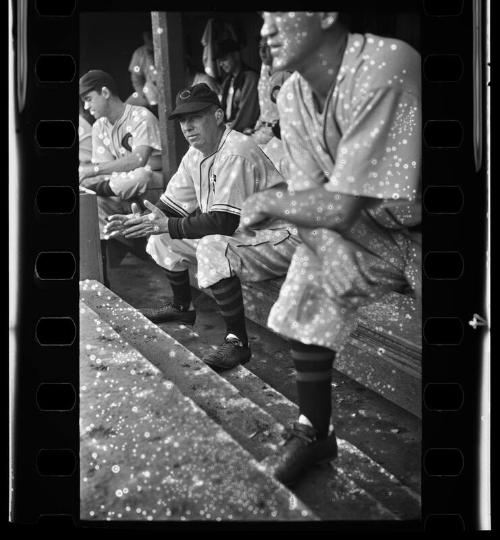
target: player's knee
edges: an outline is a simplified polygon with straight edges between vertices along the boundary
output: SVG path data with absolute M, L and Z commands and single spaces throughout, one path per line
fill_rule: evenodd
M 196 249 L 196 255 L 197 259 L 209 260 L 221 251 L 221 248 L 224 252 L 226 243 L 224 241 L 224 237 L 221 235 L 207 235 L 200 239 Z
M 153 175 L 152 171 L 143 167 L 134 170 L 133 173 L 136 183 L 143 186 L 147 187 L 151 181 Z

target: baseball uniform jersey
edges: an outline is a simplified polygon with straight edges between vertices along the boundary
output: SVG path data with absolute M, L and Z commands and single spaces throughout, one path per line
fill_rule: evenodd
M 171 179 L 161 200 L 184 216 L 193 213 L 198 207 L 202 212 L 217 211 L 240 215 L 243 201 L 251 194 L 273 186 L 284 181 L 271 161 L 250 138 L 227 127 L 216 152 L 207 157 L 191 146 L 182 160 L 178 170 Z
M 294 73 L 284 84 L 278 98 L 282 138 L 290 169 L 289 187 L 297 191 L 323 186 L 325 190 L 357 196 L 370 197 L 375 204 L 362 212 L 356 224 L 346 234 L 326 229 L 317 229 L 315 246 L 302 245 L 297 248 L 278 300 L 271 310 L 268 323 L 273 330 L 307 344 L 314 344 L 339 350 L 355 324 L 357 308 L 365 303 L 371 302 L 390 290 L 402 290 L 407 283 L 418 289 L 420 248 L 417 235 L 407 229 L 420 223 L 420 178 L 421 144 L 420 91 L 420 58 L 418 53 L 403 41 L 371 35 L 349 34 L 344 55 L 336 80 L 329 93 L 322 112 L 318 110 L 311 87 L 299 73 Z
M 182 215 L 187 216 L 197 210 L 204 212 L 223 212 L 240 216 L 243 201 L 250 195 L 284 181 L 270 160 L 252 139 L 236 131 L 226 128 L 216 153 L 206 157 L 192 146 L 184 157 L 177 172 L 171 179 L 165 192 L 161 197 L 162 202 Z M 295 228 L 280 220 L 276 220 L 266 228 L 255 230 L 253 234 L 245 234 L 238 228 L 233 235 L 210 234 L 199 239 L 173 238 L 168 234 L 152 235 L 148 242 L 147 251 L 160 266 L 172 271 L 186 270 L 190 264 L 196 264 L 198 285 L 203 288 L 209 287 L 221 280 L 236 275 L 244 281 L 258 281 L 284 275 L 288 268 L 294 251 L 299 243 Z
M 161 143 L 158 119 L 145 107 L 126 104 L 124 112 L 120 118 L 113 124 L 105 117 L 98 118 L 93 125 L 92 134 L 92 145 L 93 149 L 92 158 L 92 163 L 99 163 L 111 161 L 121 158 L 132 153 L 137 146 L 148 146 L 153 149 L 152 156 L 161 156 Z

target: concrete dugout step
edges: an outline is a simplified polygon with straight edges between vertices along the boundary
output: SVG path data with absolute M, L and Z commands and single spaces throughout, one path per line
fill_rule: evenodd
M 272 459 L 282 439 L 283 425 L 245 394 L 240 393 L 234 385 L 204 365 L 202 361 L 155 325 L 149 322 L 143 315 L 96 281 L 81 282 L 81 299 L 90 307 L 124 339 L 153 364 L 186 395 L 192 398 L 209 416 L 215 420 L 246 449 L 259 460 Z M 331 484 L 329 491 L 332 495 L 321 510 L 324 519 L 348 520 L 353 519 L 393 520 L 409 517 L 405 515 L 400 517 L 382 504 L 353 479 L 349 468 L 335 467 L 318 467 L 309 477 L 303 490 L 306 495 L 318 482 L 324 486 Z M 395 490 L 396 483 L 390 487 Z
M 361 308 L 357 328 L 353 331 L 345 348 L 338 356 L 336 362 L 336 369 L 421 419 L 421 369 L 422 339 L 421 313 L 417 301 L 412 297 L 394 292 L 388 294 L 377 302 Z M 277 299 L 283 278 L 254 283 L 244 282 L 242 286 L 246 317 L 257 324 L 265 326 L 271 308 Z M 191 284 L 196 287 L 196 281 L 191 277 Z M 210 290 L 203 289 L 204 293 L 210 295 Z
M 344 484 L 346 489 L 362 489 L 400 519 L 420 519 L 421 498 L 418 492 L 403 484 L 391 473 L 352 444 L 345 440 L 338 438 L 339 450 L 339 455 L 334 463 L 334 467 L 322 467 L 322 477 L 321 482 L 334 485 L 339 477 L 338 470 L 348 479 Z M 220 374 L 244 395 L 256 403 L 270 414 L 283 425 L 288 425 L 297 419 L 299 412 L 298 406 L 242 365 L 234 369 Z M 313 470 L 303 481 L 293 489 L 296 493 L 314 509 L 314 504 L 308 501 L 309 483 L 318 484 L 316 474 Z M 266 458 L 269 462 L 273 458 Z
M 257 461 L 189 398 L 181 393 L 171 381 L 165 380 L 163 374 L 122 338 L 92 310 L 82 302 L 80 312 L 80 519 L 85 520 L 157 521 L 162 520 L 245 520 L 316 520 L 316 516 L 293 494 L 277 481 L 263 473 Z

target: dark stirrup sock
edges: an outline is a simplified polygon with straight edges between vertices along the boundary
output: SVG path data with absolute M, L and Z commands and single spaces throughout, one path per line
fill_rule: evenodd
M 187 270 L 174 272 L 164 269 L 172 289 L 173 293 L 173 303 L 185 309 L 188 308 L 191 301 L 191 289 L 189 279 L 189 271 Z
M 236 276 L 223 279 L 210 287 L 227 327 L 227 333 L 231 333 L 237 336 L 242 342 L 244 346 L 248 346 L 248 338 L 246 329 L 243 300 L 240 279 Z
M 318 433 L 318 438 L 324 438 L 328 435 L 331 413 L 331 374 L 335 351 L 323 347 L 312 345 L 306 345 L 296 341 L 291 342 L 291 353 L 296 371 L 296 379 L 300 414 L 306 416 Z

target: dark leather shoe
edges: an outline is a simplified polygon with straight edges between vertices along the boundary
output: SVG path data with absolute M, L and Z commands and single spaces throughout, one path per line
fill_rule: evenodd
M 279 455 L 273 460 L 272 473 L 275 478 L 287 487 L 293 486 L 307 469 L 314 465 L 319 463 L 332 461 L 337 457 L 338 451 L 337 443 L 334 431 L 326 439 L 317 439 L 317 432 L 313 427 L 296 422 L 289 431 L 284 443 L 281 455 Z
M 140 308 L 141 313 L 154 323 L 169 322 L 181 322 L 187 324 L 193 325 L 196 319 L 196 310 L 188 310 L 188 309 L 173 303 L 168 303 L 162 306 L 151 308 Z
M 209 366 L 216 371 L 223 371 L 228 370 L 244 363 L 248 362 L 251 356 L 251 352 L 249 347 L 244 345 L 239 339 L 226 337 L 224 343 L 215 350 L 205 356 L 202 360 Z

